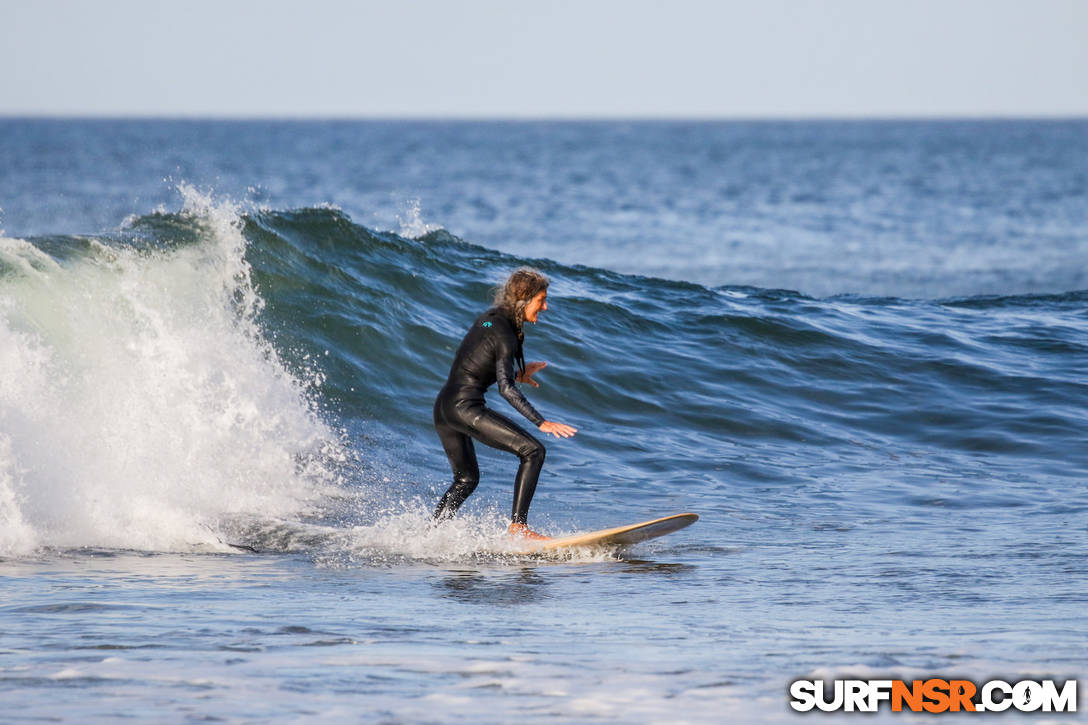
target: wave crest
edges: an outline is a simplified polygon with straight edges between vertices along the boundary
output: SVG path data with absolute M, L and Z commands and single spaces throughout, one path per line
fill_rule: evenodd
M 155 250 L 94 242 L 72 258 L 57 260 L 19 240 L 0 240 L 0 337 L 0 496 L 0 554 L 22 554 L 39 547 L 102 547 L 171 550 L 221 546 L 218 529 L 239 516 L 284 516 L 305 510 L 334 475 L 324 460 L 337 452 L 337 436 L 320 418 L 306 391 L 309 382 L 288 371 L 256 325 L 263 301 L 252 281 L 238 209 L 183 187 L 186 203 L 181 215 L 204 230 L 197 243 Z

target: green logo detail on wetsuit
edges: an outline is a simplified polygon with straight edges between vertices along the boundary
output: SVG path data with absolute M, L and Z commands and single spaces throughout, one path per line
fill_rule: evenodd
M 482 323 L 483 328 L 484 327 L 492 327 L 492 324 L 494 324 L 490 321 L 486 321 Z

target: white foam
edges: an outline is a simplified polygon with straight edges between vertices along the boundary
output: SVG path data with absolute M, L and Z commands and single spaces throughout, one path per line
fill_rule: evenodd
M 217 521 L 234 516 L 288 516 L 312 503 L 328 477 L 307 455 L 335 446 L 335 436 L 319 419 L 307 398 L 305 382 L 292 377 L 260 334 L 255 318 L 263 303 L 251 280 L 237 209 L 183 186 L 184 214 L 207 229 L 203 242 L 166 252 L 144 252 L 92 243 L 90 253 L 60 264 L 25 241 L 0 237 L 0 335 L 0 555 L 27 553 L 37 547 L 93 546 L 158 550 L 181 550 L 218 545 Z
M 616 559 L 615 551 L 601 548 L 583 548 L 524 554 L 518 541 L 507 533 L 509 518 L 496 508 L 484 512 L 472 514 L 462 511 L 454 518 L 436 525 L 430 514 L 430 503 L 419 501 L 402 501 L 392 506 L 373 523 L 331 531 L 321 561 L 327 565 L 351 565 L 398 561 L 448 562 L 469 560 L 520 561 L 526 558 L 559 560 L 579 563 L 609 561 Z M 572 532 L 553 531 L 545 524 L 535 524 L 543 534 L 559 536 Z
M 73 668 L 67 668 L 48 675 L 48 679 L 59 680 L 81 678 L 86 676 L 83 671 Z

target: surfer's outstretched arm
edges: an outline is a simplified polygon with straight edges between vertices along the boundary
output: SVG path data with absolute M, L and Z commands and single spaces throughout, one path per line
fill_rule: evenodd
M 536 366 L 533 373 L 544 367 L 547 363 L 533 363 L 526 365 L 526 374 L 515 376 L 513 366 L 512 355 L 501 347 L 496 364 L 496 372 L 499 391 L 506 400 L 517 410 L 534 424 L 541 432 L 554 435 L 558 438 L 567 438 L 572 436 L 577 432 L 576 428 L 559 422 L 546 420 L 535 409 L 513 383 L 514 379 L 521 380 L 531 375 L 529 371 L 531 366 Z M 529 381 L 535 386 L 535 382 Z
M 573 436 L 577 431 L 577 429 L 569 425 L 553 421 L 546 420 L 537 427 L 541 432 L 565 438 Z
M 517 341 L 511 329 L 508 334 L 496 337 L 495 372 L 498 390 L 504 399 L 535 426 L 539 426 L 546 420 L 524 396 L 514 383 L 516 377 L 513 364 Z

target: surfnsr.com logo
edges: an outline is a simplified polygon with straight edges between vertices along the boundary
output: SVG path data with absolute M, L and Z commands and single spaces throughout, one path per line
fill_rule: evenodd
M 1067 680 L 1059 687 L 1054 680 L 1025 680 L 1014 683 L 994 679 L 979 685 L 968 680 L 930 678 L 908 682 L 901 680 L 797 680 L 790 685 L 790 706 L 796 711 L 807 712 L 812 710 L 876 713 L 885 701 L 893 712 L 1000 712 L 1012 709 L 1022 712 L 1077 712 L 1077 680 Z

